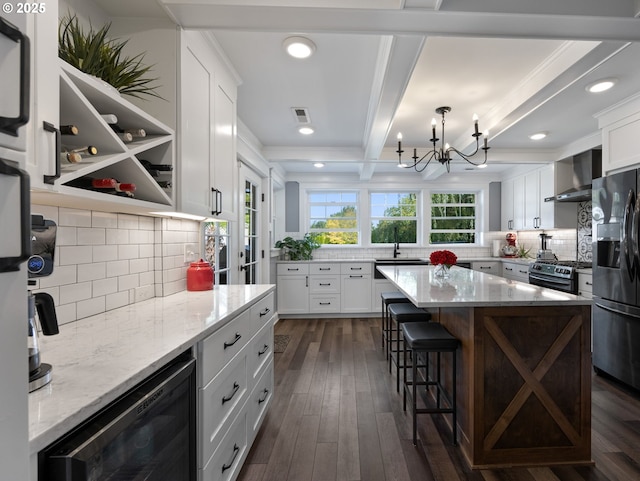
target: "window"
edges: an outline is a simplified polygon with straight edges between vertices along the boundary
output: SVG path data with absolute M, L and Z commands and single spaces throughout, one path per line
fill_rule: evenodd
M 418 226 L 417 211 L 417 194 L 413 192 L 398 192 L 388 193 L 371 193 L 370 198 L 371 228 L 371 243 L 375 244 L 400 242 L 405 243 L 417 243 L 417 230 Z
M 321 191 L 317 191 L 308 193 L 309 223 L 309 232 L 315 235 L 315 240 L 322 245 L 354 245 L 359 244 L 358 207 L 358 192 Z
M 205 259 L 210 263 L 214 270 L 215 277 L 214 282 L 217 284 L 228 284 L 227 276 L 229 271 L 229 255 L 227 246 L 229 245 L 229 223 L 225 221 L 204 222 Z
M 475 243 L 476 237 L 476 205 L 477 195 L 474 193 L 457 193 L 450 192 L 446 193 L 432 193 L 430 197 L 431 203 L 431 215 L 430 244 L 461 243 L 467 244 Z

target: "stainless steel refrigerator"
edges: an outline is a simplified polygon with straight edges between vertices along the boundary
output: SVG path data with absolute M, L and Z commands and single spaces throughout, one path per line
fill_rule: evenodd
M 593 315 L 593 365 L 597 372 L 604 372 L 635 388 L 640 389 L 640 198 L 640 170 L 632 170 L 597 179 L 593 183 L 593 292 L 594 296 Z
M 27 15 L 0 16 L 0 154 L 0 469 L 2 479 L 29 480 L 28 413 L 28 396 L 27 392 L 28 370 L 27 339 L 27 271 L 24 263 L 30 252 L 30 225 L 29 178 L 24 170 L 29 149 L 27 126 L 30 108 L 30 48 L 28 39 L 25 35 L 29 19 Z

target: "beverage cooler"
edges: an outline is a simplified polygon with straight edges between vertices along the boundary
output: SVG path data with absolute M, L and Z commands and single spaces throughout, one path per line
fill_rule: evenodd
M 195 361 L 189 351 L 179 357 L 73 431 L 41 452 L 38 461 L 38 481 L 105 481 L 110 480 L 195 481 L 197 476 L 196 461 L 196 404 Z

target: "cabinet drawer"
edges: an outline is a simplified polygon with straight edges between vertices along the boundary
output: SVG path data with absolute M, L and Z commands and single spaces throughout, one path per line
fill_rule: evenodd
M 593 278 L 592 275 L 578 273 L 578 288 L 579 294 L 585 297 L 592 297 L 593 286 L 592 281 Z
M 283 275 L 300 274 L 304 275 L 309 273 L 309 263 L 279 263 L 277 266 L 277 275 Z
M 510 279 L 528 283 L 528 270 L 529 266 L 527 264 L 509 263 L 505 263 L 504 262 L 502 276 Z
M 333 295 L 310 295 L 310 312 L 323 312 L 327 313 L 332 312 L 340 312 L 340 294 Z
M 249 379 L 253 380 L 257 378 L 264 367 L 273 357 L 273 326 L 270 324 L 263 327 L 263 328 L 254 339 L 248 354 L 248 365 Z
M 313 275 L 309 277 L 310 291 L 312 293 L 340 293 L 340 276 L 338 275 L 333 276 L 329 275 L 325 276 L 313 276 Z
M 472 270 L 492 274 L 501 275 L 502 266 L 500 262 L 490 261 L 485 262 L 472 262 L 471 266 Z
M 273 292 L 262 299 L 256 302 L 250 309 L 251 321 L 254 329 L 253 332 L 256 332 L 272 319 L 275 312 L 275 297 Z
M 239 473 L 248 448 L 247 437 L 247 409 L 243 409 L 235 420 L 231 428 L 227 433 L 202 472 L 201 481 L 227 481 L 235 479 Z
M 246 345 L 254 331 L 251 328 L 250 315 L 250 311 L 246 310 L 236 318 L 208 337 L 198 344 L 198 352 L 200 371 L 200 386 L 204 386 L 208 384 L 239 351 Z
M 274 377 L 273 368 L 273 362 L 271 362 L 266 369 L 256 384 L 249 398 L 248 405 L 248 432 L 249 444 L 253 441 L 263 421 L 273 396 Z
M 201 431 L 200 440 L 201 460 L 209 459 L 219 443 L 222 435 L 228 427 L 232 418 L 237 414 L 237 407 L 242 405 L 248 394 L 247 383 L 247 356 L 242 356 L 232 362 L 229 367 L 224 370 L 223 374 L 215 379 L 200 391 L 200 427 Z
M 311 275 L 317 275 L 340 274 L 340 269 L 341 263 L 318 263 L 314 262 L 309 264 L 309 271 Z
M 372 272 L 372 262 L 351 262 L 349 263 L 341 263 L 341 274 L 357 274 L 370 275 Z

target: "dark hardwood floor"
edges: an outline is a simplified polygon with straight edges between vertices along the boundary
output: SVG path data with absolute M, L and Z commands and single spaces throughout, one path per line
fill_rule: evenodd
M 281 319 L 276 326 L 275 333 L 291 335 L 291 339 L 285 351 L 275 355 L 275 394 L 273 403 L 238 479 L 242 481 L 386 481 L 390 480 L 451 481 L 462 480 L 485 481 L 525 481 L 640 480 L 640 394 L 626 389 L 615 383 L 594 375 L 592 391 L 592 450 L 593 466 L 568 466 L 471 471 L 461 457 L 458 449 L 450 444 L 450 432 L 440 416 L 422 415 L 418 416 L 418 447 L 411 443 L 411 416 L 402 411 L 402 396 L 395 391 L 395 374 L 390 374 L 380 344 L 380 319 L 347 318 L 343 319 Z

